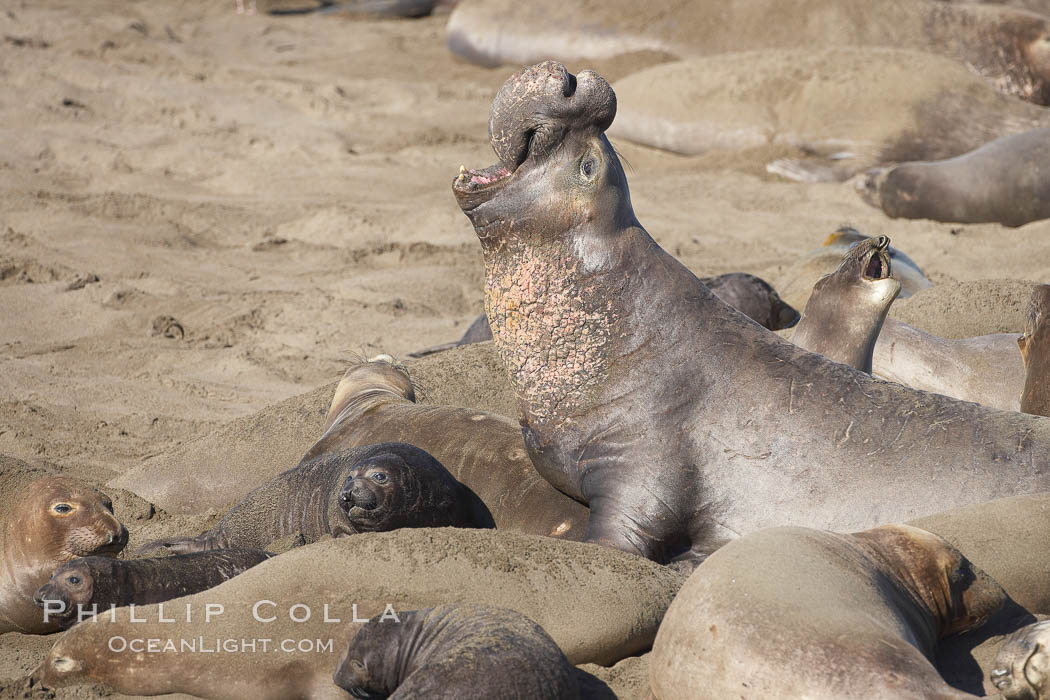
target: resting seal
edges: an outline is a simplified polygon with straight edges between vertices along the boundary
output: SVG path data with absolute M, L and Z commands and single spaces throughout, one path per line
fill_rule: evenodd
M 194 538 L 155 541 L 142 546 L 140 553 L 162 548 L 179 553 L 235 548 L 263 549 L 279 538 L 298 534 L 309 544 L 325 536 L 342 537 L 357 533 L 383 531 L 406 527 L 491 527 L 491 522 L 477 498 L 451 476 L 443 466 L 423 450 L 404 443 L 382 443 L 325 454 L 301 463 L 251 492 L 223 517 L 213 529 Z
M 989 675 L 993 685 L 1000 691 L 1005 700 L 1046 700 L 1050 698 L 1050 621 L 1044 621 L 1027 626 L 1011 635 L 1003 644 L 996 658 L 995 667 Z
M 876 341 L 891 304 L 900 292 L 901 284 L 891 276 L 891 263 L 888 251 L 890 240 L 885 236 L 863 240 L 849 250 L 836 271 L 818 280 L 792 337 L 792 341 L 801 347 L 870 374 L 872 370 L 872 355 Z
M 635 218 L 623 169 L 603 132 L 615 117 L 615 96 L 607 82 L 591 71 L 572 77 L 560 63 L 548 62 L 521 70 L 503 85 L 490 112 L 490 137 L 499 162 L 489 169 L 465 171 L 452 183 L 455 197 L 479 236 L 486 264 L 486 308 L 498 350 L 516 389 L 526 444 L 537 470 L 556 487 L 591 506 L 587 539 L 665 562 L 679 555 L 704 553 L 729 537 L 776 524 L 793 523 L 850 530 L 916 517 L 932 510 L 1050 488 L 1050 420 L 1001 412 L 883 382 L 785 341 L 724 304 L 650 237 Z
M 0 633 L 17 631 L 28 634 L 46 634 L 61 629 L 55 621 L 45 623 L 42 614 L 33 601 L 34 594 L 56 568 L 77 557 L 96 555 L 114 557 L 127 545 L 128 531 L 113 514 L 111 500 L 88 484 L 74 479 L 48 476 L 36 480 L 5 496 L 12 504 L 0 524 Z
M 947 686 L 931 662 L 940 639 L 981 626 L 1010 601 L 999 585 L 942 539 L 917 528 L 894 524 L 848 535 L 800 528 L 775 528 L 752 533 L 714 553 L 694 572 L 668 610 L 654 643 L 649 673 L 654 696 L 660 700 L 742 697 L 842 698 L 972 698 Z
M 527 698 L 539 700 L 571 700 L 580 696 L 573 668 L 562 651 L 541 627 L 516 611 L 469 604 L 457 604 L 422 610 L 398 613 L 399 621 L 374 619 L 365 624 L 350 643 L 334 675 L 334 682 L 356 698 L 414 697 L 439 699 L 480 698 Z
M 408 441 L 430 454 L 485 503 L 497 528 L 576 540 L 583 539 L 589 512 L 586 507 L 558 491 L 537 473 L 525 449 L 519 424 L 509 419 L 489 412 L 464 408 L 417 404 L 413 383 L 406 368 L 389 356 L 382 355 L 365 362 L 355 363 L 346 372 L 335 391 L 323 435 L 302 459 L 306 462 L 329 453 L 375 443 Z
M 77 558 L 59 567 L 35 594 L 34 601 L 53 620 L 57 620 L 63 629 L 94 613 L 131 605 L 149 605 L 210 589 L 271 557 L 268 553 L 258 550 L 224 549 L 210 552 L 200 552 L 156 559 L 121 560 L 95 556 Z
M 1026 373 L 1024 387 L 1020 403 L 1020 410 L 1026 413 L 1050 417 L 1050 285 L 1040 285 L 1033 292 L 1024 333 L 1018 340 Z
M 1013 228 L 1050 216 L 1050 127 L 1000 138 L 962 155 L 945 160 L 930 162 L 911 162 L 872 170 L 855 182 L 859 194 L 868 204 L 881 209 L 891 218 L 929 219 L 945 222 L 974 223 L 996 222 Z

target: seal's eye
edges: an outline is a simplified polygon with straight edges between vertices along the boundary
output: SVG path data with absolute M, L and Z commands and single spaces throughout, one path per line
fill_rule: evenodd
M 383 472 L 376 472 L 370 475 L 370 477 L 372 480 L 378 483 L 385 483 L 388 479 L 388 475 Z
M 59 503 L 52 506 L 52 510 L 57 513 L 62 514 L 66 514 L 72 512 L 73 508 L 71 505 L 64 503 Z
M 580 170 L 583 176 L 588 179 L 592 178 L 597 169 L 597 163 L 595 157 L 588 156 L 583 159 L 580 166 Z
M 81 581 L 80 577 L 73 575 L 75 576 L 71 576 L 67 579 L 70 584 L 74 585 L 78 585 L 82 582 Z

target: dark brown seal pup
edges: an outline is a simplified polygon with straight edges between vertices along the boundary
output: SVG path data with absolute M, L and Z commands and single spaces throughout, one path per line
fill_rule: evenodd
M 726 538 L 776 524 L 800 524 L 846 530 L 911 519 L 934 510 L 1050 488 L 1050 420 L 997 411 L 883 382 L 794 346 L 727 306 L 649 236 L 634 216 L 624 172 L 604 133 L 615 115 L 615 97 L 608 83 L 590 70 L 573 77 L 561 64 L 549 62 L 524 69 L 506 82 L 492 104 L 489 135 L 500 162 L 490 168 L 463 172 L 453 183 L 454 193 L 480 239 L 487 269 L 486 307 L 498 350 L 517 391 L 525 440 L 537 470 L 559 489 L 591 506 L 587 539 L 663 561 L 688 553 L 701 554 Z
M 946 685 L 931 661 L 940 639 L 981 626 L 1010 602 L 1000 586 L 943 539 L 917 528 L 895 524 L 849 535 L 801 528 L 775 528 L 749 534 L 712 554 L 692 575 L 669 608 L 654 643 L 649 675 L 654 695 L 659 700 L 743 697 L 754 698 L 972 698 Z
M 61 629 L 55 621 L 46 622 L 33 600 L 34 594 L 56 568 L 77 557 L 96 555 L 115 557 L 127 544 L 128 532 L 112 513 L 112 501 L 89 484 L 70 478 L 48 476 L 34 481 L 4 496 L 12 502 L 0 527 L 0 633 L 18 631 L 29 634 L 46 634 Z
M 264 549 L 275 540 L 292 535 L 301 535 L 307 544 L 326 536 L 340 537 L 363 532 L 385 531 L 405 527 L 491 527 L 491 518 L 475 495 L 453 478 L 443 466 L 423 450 L 404 443 L 382 443 L 325 454 L 303 462 L 254 490 L 225 515 L 213 529 L 197 537 L 154 541 L 143 546 L 139 551 L 144 552 L 162 548 L 179 553 L 235 548 Z
M 455 604 L 430 609 L 397 613 L 398 620 L 372 619 L 361 628 L 350 643 L 334 675 L 335 683 L 356 698 L 425 698 L 435 700 L 469 698 L 526 698 L 538 700 L 571 700 L 580 696 L 574 671 L 563 653 L 542 627 L 516 611 L 470 604 Z
M 302 459 L 306 462 L 328 453 L 380 442 L 403 442 L 408 440 L 430 454 L 485 503 L 497 528 L 575 540 L 583 539 L 589 514 L 587 507 L 559 492 L 537 473 L 526 452 L 519 424 L 509 419 L 489 412 L 465 408 L 417 404 L 413 382 L 406 368 L 388 355 L 382 355 L 365 362 L 354 363 L 346 372 L 335 391 L 323 435 Z
M 892 277 L 888 237 L 880 236 L 862 241 L 849 250 L 836 271 L 818 280 L 791 340 L 801 347 L 870 374 L 872 370 L 872 353 L 890 306 L 901 290 L 901 283 Z
M 864 200 L 894 218 L 929 219 L 945 222 L 972 223 L 997 222 L 1012 228 L 1050 217 L 1050 127 L 1000 138 L 962 155 L 945 160 L 928 162 L 912 162 L 871 170 L 856 182 L 858 192 Z
M 210 589 L 273 556 L 261 550 L 224 549 L 210 552 L 199 552 L 155 559 L 120 560 L 95 556 L 77 558 L 59 567 L 34 596 L 34 601 L 48 619 L 57 621 L 64 629 L 96 613 L 130 605 L 149 605 Z
M 1025 383 L 1021 398 L 1020 407 L 1022 412 L 1044 416 L 1050 416 L 1050 285 L 1040 285 L 1033 291 L 1024 333 L 1018 340 L 1026 372 Z

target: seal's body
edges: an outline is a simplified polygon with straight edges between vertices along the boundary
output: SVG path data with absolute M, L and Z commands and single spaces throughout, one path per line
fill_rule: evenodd
M 1033 291 L 1024 333 L 1018 340 L 1026 373 L 1024 387 L 1020 402 L 1020 410 L 1026 413 L 1050 417 L 1050 285 L 1040 285 Z

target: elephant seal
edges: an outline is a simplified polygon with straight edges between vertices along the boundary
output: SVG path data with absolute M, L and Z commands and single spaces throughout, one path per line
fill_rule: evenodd
M 335 683 L 356 698 L 411 697 L 440 699 L 477 698 L 527 698 L 539 700 L 571 700 L 580 696 L 574 670 L 563 653 L 542 627 L 516 611 L 470 604 L 453 604 L 430 609 L 398 613 L 398 621 L 373 619 L 363 625 L 350 643 L 334 676 Z
M 654 643 L 650 668 L 651 687 L 657 699 L 742 697 L 851 698 L 894 697 L 955 698 L 973 697 L 948 687 L 931 662 L 940 638 L 978 628 L 1010 602 L 1000 586 L 941 538 L 914 527 L 893 525 L 847 535 L 795 527 L 775 528 L 752 533 L 713 553 L 691 576 L 669 608 Z
M 451 187 L 480 240 L 486 267 L 486 307 L 496 346 L 517 393 L 525 441 L 536 469 L 559 489 L 591 507 L 586 539 L 662 561 L 701 556 L 732 536 L 777 524 L 798 524 L 845 530 L 915 518 L 930 511 L 1050 488 L 1050 420 L 997 411 L 880 381 L 785 341 L 726 305 L 651 238 L 634 217 L 625 174 L 604 132 L 615 116 L 615 95 L 606 81 L 589 70 L 572 77 L 561 63 L 547 62 L 522 69 L 505 83 L 493 101 L 488 132 L 499 161 L 489 169 L 462 171 Z
M 1033 292 L 1024 333 L 1018 341 L 1026 373 L 1024 387 L 1020 402 L 1020 410 L 1026 413 L 1050 417 L 1050 285 L 1040 285 Z
M 303 462 L 249 493 L 210 530 L 197 537 L 155 540 L 138 549 L 140 553 L 161 549 L 177 553 L 184 553 L 236 548 L 263 549 L 279 538 L 300 534 L 307 544 L 326 536 L 341 537 L 364 532 L 384 531 L 405 527 L 491 527 L 491 519 L 482 504 L 433 457 L 417 447 L 402 443 L 381 443 L 323 454 Z
M 818 280 L 792 337 L 792 342 L 801 347 L 870 374 L 872 370 L 872 355 L 876 341 L 891 304 L 900 292 L 901 284 L 891 276 L 891 260 L 888 252 L 890 239 L 884 235 L 861 242 L 849 250 L 836 271 Z
M 66 628 L 98 612 L 104 612 L 112 607 L 155 604 L 212 588 L 273 556 L 261 550 L 225 549 L 152 559 L 120 560 L 96 556 L 77 558 L 60 566 L 35 594 L 34 601 L 47 618 L 59 621 L 62 628 Z
M 114 557 L 122 551 L 128 540 L 128 532 L 112 511 L 112 501 L 89 484 L 66 477 L 46 476 L 26 484 L 4 497 L 11 502 L 0 525 L 0 633 L 18 631 L 27 634 L 46 634 L 61 629 L 55 621 L 46 622 L 33 600 L 34 594 L 56 568 L 75 558 L 94 555 Z
M 989 675 L 993 685 L 999 690 L 1005 700 L 1047 700 L 1050 696 L 1050 655 L 1047 650 L 1050 646 L 1050 621 L 1042 621 L 1025 627 L 1008 637 L 1002 645 L 995 661 L 995 667 Z
M 526 452 L 519 424 L 509 419 L 489 412 L 455 407 L 417 404 L 414 385 L 407 369 L 388 355 L 380 355 L 366 362 L 356 362 L 349 367 L 334 394 L 323 435 L 302 459 L 304 463 L 330 453 L 380 442 L 402 442 L 409 441 L 434 457 L 459 481 L 485 503 L 497 528 L 575 540 L 583 539 L 589 514 L 588 508 L 558 491 L 537 473 Z
M 1050 19 L 1033 13 L 998 6 L 883 0 L 876 5 L 864 0 L 807 0 L 786 5 L 775 0 L 729 0 L 719 3 L 683 3 L 672 0 L 659 0 L 642 4 L 629 0 L 607 0 L 601 4 L 539 0 L 523 3 L 512 0 L 464 0 L 450 16 L 447 28 L 448 46 L 454 53 L 482 65 L 527 64 L 546 59 L 573 62 L 652 52 L 684 59 L 756 49 L 781 49 L 842 46 L 912 49 L 945 56 L 971 68 L 1001 91 L 1040 105 L 1050 104 L 1050 50 L 1045 39 L 1050 31 Z
M 971 223 L 1000 223 L 1010 228 L 1050 217 L 1050 127 L 999 138 L 965 154 L 944 160 L 929 162 L 910 162 L 871 170 L 855 182 L 857 190 L 863 200 L 894 218 L 925 219 L 946 222 Z
M 800 155 L 764 162 L 767 172 L 803 182 L 842 181 L 875 166 L 906 161 L 943 159 L 964 153 L 1000 136 L 1050 126 L 1050 115 L 1037 106 L 1003 94 L 958 61 L 921 50 L 846 46 L 811 46 L 806 48 L 741 51 L 661 64 L 629 75 L 613 83 L 621 106 L 609 136 L 690 156 L 716 151 L 767 153 L 770 146 L 795 149 Z

